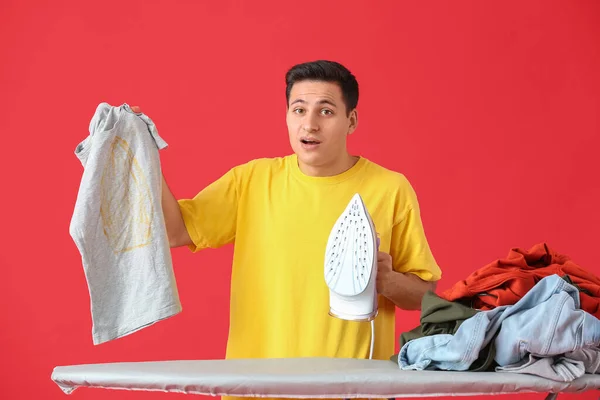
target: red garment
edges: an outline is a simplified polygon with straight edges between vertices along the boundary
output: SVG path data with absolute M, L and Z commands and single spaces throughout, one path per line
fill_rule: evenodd
M 580 290 L 580 296 L 581 308 L 600 319 L 600 278 L 578 266 L 567 256 L 558 253 L 550 249 L 545 242 L 532 247 L 529 251 L 518 248 L 511 249 L 507 258 L 494 261 L 471 274 L 464 280 L 458 282 L 439 296 L 449 301 L 456 301 L 467 302 L 476 309 L 489 310 L 499 306 L 514 304 L 520 299 L 541 279 L 550 275 L 557 274 L 562 277 L 568 275 L 572 281 Z M 591 294 L 584 293 L 585 290 Z

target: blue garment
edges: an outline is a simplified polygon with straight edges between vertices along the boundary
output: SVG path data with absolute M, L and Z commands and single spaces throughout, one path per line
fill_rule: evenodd
M 539 357 L 553 356 L 600 345 L 600 320 L 580 308 L 578 289 L 557 275 L 551 275 L 542 279 L 522 298 L 514 305 L 501 306 L 489 311 L 482 311 L 464 321 L 454 335 L 448 334 L 439 334 L 411 340 L 404 345 L 399 352 L 398 363 L 401 369 L 436 369 L 465 371 L 478 358 L 480 351 L 493 339 L 496 347 L 495 361 L 501 366 L 511 365 L 518 362 L 532 354 Z

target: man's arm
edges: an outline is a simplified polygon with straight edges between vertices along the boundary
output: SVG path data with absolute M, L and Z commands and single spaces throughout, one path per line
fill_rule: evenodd
M 183 246 L 187 246 L 193 244 L 192 240 L 186 228 L 178 202 L 170 190 L 163 175 L 162 178 L 162 207 L 165 220 L 168 239 L 171 248 Z
M 423 280 L 413 273 L 403 273 L 392 270 L 392 259 L 390 255 L 383 252 L 378 252 L 378 259 L 377 286 L 378 293 L 389 299 L 398 307 L 405 310 L 420 310 L 422 298 L 426 292 L 430 290 L 434 291 L 437 285 L 436 282 L 429 282 Z
M 423 295 L 429 290 L 434 291 L 436 287 L 436 282 L 441 279 L 442 273 L 430 249 L 424 230 L 419 203 L 413 188 L 407 178 L 402 177 L 396 200 L 396 206 L 399 211 L 393 222 L 389 247 L 385 252 L 378 252 L 378 267 L 377 286 L 380 293 L 391 301 L 398 307 L 405 310 L 420 310 Z

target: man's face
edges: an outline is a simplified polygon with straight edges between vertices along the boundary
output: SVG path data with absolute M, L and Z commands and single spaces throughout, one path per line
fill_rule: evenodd
M 356 127 L 357 118 L 355 109 L 348 116 L 340 87 L 335 83 L 315 81 L 303 81 L 294 84 L 291 91 L 286 119 L 291 147 L 298 157 L 299 163 L 313 169 L 331 169 L 348 157 L 346 142 L 347 135 L 353 132 Z

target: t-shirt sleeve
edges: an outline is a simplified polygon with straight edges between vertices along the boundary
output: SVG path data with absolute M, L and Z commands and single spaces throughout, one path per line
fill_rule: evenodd
M 236 168 L 233 168 L 201 191 L 191 199 L 182 199 L 178 200 L 183 219 L 187 230 L 194 243 L 188 247 L 193 253 L 206 248 L 217 248 L 233 242 L 236 234 L 236 226 L 238 206 L 238 180 L 236 174 Z
M 436 281 L 441 279 L 441 270 L 436 261 L 433 255 L 426 237 L 421 217 L 419 205 L 415 191 L 408 181 L 405 181 L 402 192 L 397 201 L 402 204 L 397 204 L 397 209 L 401 210 L 397 220 L 393 223 L 390 252 L 393 264 L 393 269 L 398 272 L 415 274 L 425 281 Z

